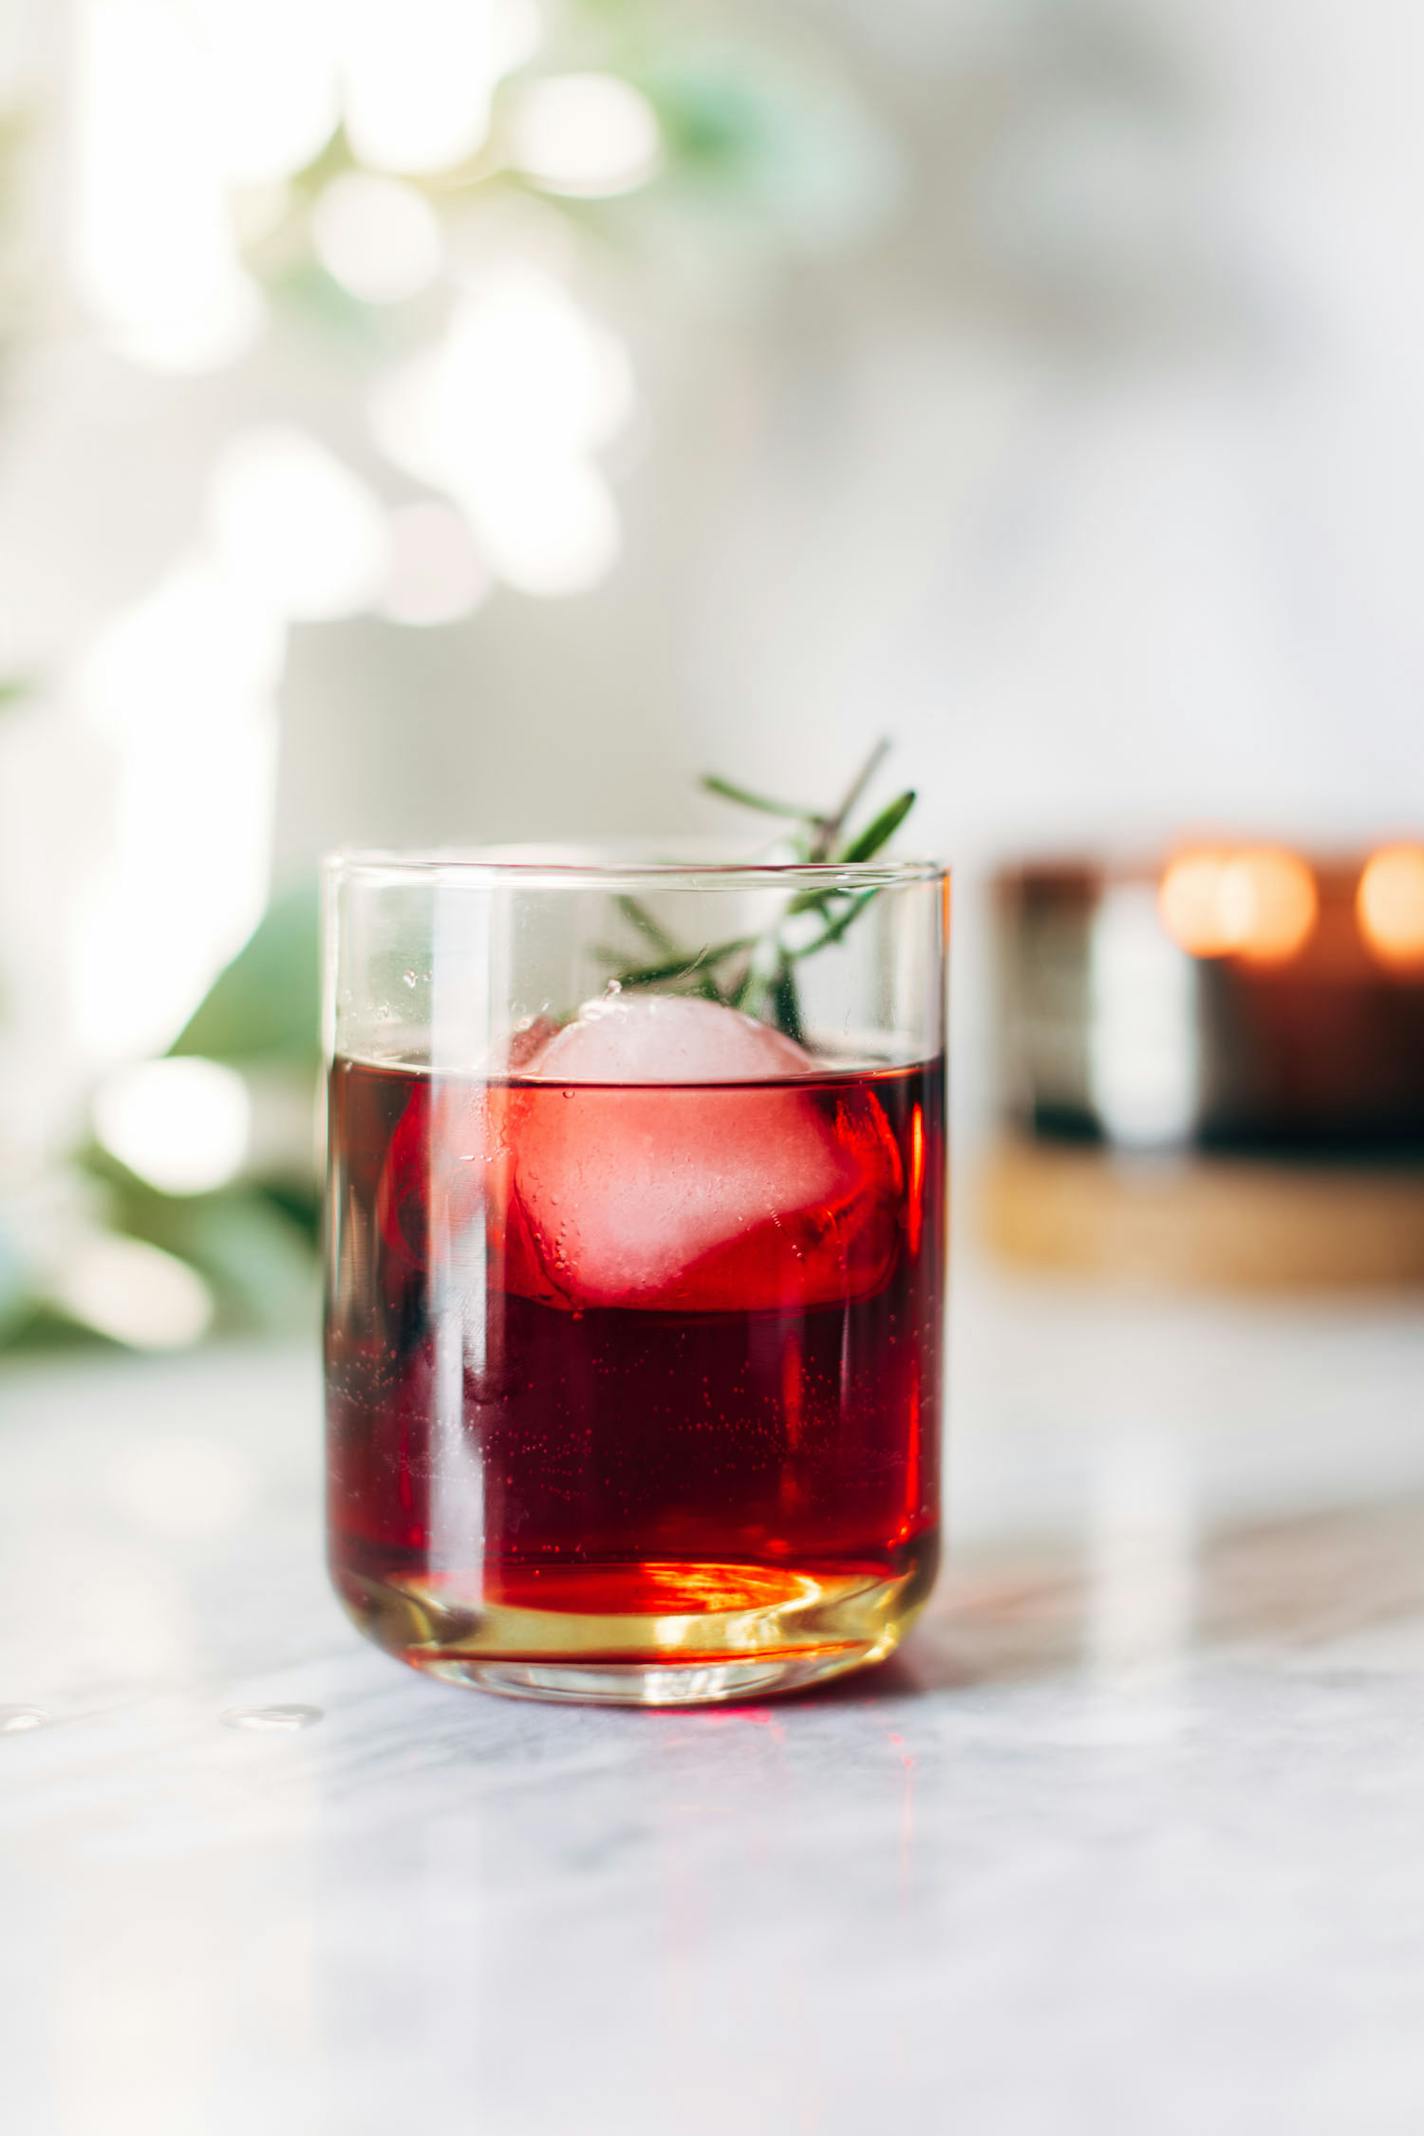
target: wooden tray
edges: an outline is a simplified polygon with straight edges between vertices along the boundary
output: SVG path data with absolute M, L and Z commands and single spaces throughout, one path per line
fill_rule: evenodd
M 1264 1291 L 1356 1287 L 1424 1287 L 1424 1168 L 1389 1169 L 1205 1157 L 1136 1156 L 1010 1140 L 997 1145 L 986 1162 L 976 1199 L 982 1233 L 993 1250 L 1019 1263 L 1168 1285 Z

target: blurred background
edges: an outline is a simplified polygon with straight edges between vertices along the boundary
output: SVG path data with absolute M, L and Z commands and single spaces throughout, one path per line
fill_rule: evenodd
M 315 861 L 325 848 L 709 828 L 700 769 L 829 801 L 880 733 L 921 798 L 906 839 L 957 866 L 956 1083 L 961 1148 L 984 1169 L 983 1232 L 1011 1257 L 1177 1281 L 1280 1276 L 1306 1220 L 1337 1244 L 1298 1256 L 1310 1280 L 1418 1281 L 1424 1261 L 1416 1156 L 1424 1142 L 1424 614 L 1412 579 L 1424 532 L 1424 315 L 1414 226 L 1424 175 L 1406 0 L 1355 11 L 1312 0 L 788 0 L 766 6 L 642 0 L 2 0 L 0 62 L 0 1348 L 83 1340 L 145 1350 L 310 1324 L 314 1233 Z

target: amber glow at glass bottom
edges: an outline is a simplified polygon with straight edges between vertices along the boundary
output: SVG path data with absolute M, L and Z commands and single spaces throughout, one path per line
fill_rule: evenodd
M 564 1567 L 530 1578 L 518 1599 L 486 1597 L 467 1576 L 375 1581 L 346 1574 L 338 1584 L 349 1611 L 366 1632 L 417 1670 L 508 1694 L 639 1704 L 704 1702 L 801 1687 L 883 1659 L 892 1652 L 929 1591 L 935 1571 L 935 1546 L 929 1540 L 903 1553 L 905 1570 L 897 1576 L 777 1571 L 762 1566 L 653 1563 L 604 1568 Z
M 545 1110 L 584 1147 L 622 1133 L 620 1106 L 647 1108 L 648 1092 L 503 1087 L 515 1164 L 506 1204 L 482 1216 L 477 1254 L 457 1182 L 470 1139 L 469 1097 L 418 1072 L 336 1063 L 331 1124 L 338 1158 L 328 1336 L 330 1538 L 333 1581 L 349 1613 L 376 1642 L 423 1672 L 505 1693 L 643 1704 L 708 1701 L 797 1688 L 886 1657 L 928 1594 L 936 1570 L 942 1229 L 941 1083 L 937 1064 L 735 1089 L 667 1088 L 648 1116 L 673 1141 L 683 1117 L 733 1133 L 738 1109 L 751 1105 L 773 1151 L 811 1105 L 843 1150 L 837 1205 L 741 1238 L 655 1304 L 570 1301 L 519 1232 L 519 1133 L 536 1150 Z

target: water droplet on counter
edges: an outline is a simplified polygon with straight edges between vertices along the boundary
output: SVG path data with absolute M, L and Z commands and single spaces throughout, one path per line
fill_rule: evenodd
M 23 1734 L 42 1728 L 50 1722 L 51 1716 L 46 1710 L 35 1706 L 15 1704 L 2 1704 L 0 1708 L 0 1735 Z
M 263 1707 L 227 1709 L 221 1716 L 223 1724 L 231 1728 L 262 1732 L 295 1732 L 315 1724 L 324 1717 L 321 1707 L 304 1704 L 275 1704 Z

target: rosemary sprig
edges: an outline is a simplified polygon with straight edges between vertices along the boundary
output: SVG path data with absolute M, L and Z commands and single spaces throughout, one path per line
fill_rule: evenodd
M 799 893 L 788 900 L 775 924 L 760 936 L 745 936 L 687 951 L 637 899 L 620 896 L 616 906 L 630 927 L 659 953 L 655 962 L 625 963 L 624 953 L 610 949 L 599 952 L 618 968 L 614 975 L 621 987 L 694 991 L 705 998 L 759 1015 L 799 1042 L 805 1036 L 794 967 L 840 938 L 879 894 L 878 888 L 856 891 L 835 885 Z M 917 796 L 908 789 L 883 806 L 860 831 L 851 832 L 850 822 L 890 749 L 884 739 L 876 744 L 835 809 L 828 813 L 773 799 L 711 773 L 701 779 L 702 789 L 734 804 L 798 827 L 788 839 L 794 858 L 808 862 L 865 863 L 884 848 L 908 816 Z M 787 922 L 813 911 L 826 923 L 807 940 L 786 932 Z
M 743 807 L 788 821 L 808 823 L 820 827 L 826 819 L 795 804 L 786 803 L 760 794 L 714 774 L 704 774 L 698 782 L 704 791 Z
M 799 961 L 840 939 L 865 907 L 879 894 L 875 888 L 864 892 L 838 895 L 849 895 L 849 901 L 836 918 L 829 922 L 822 932 L 799 947 L 795 954 Z
M 657 950 L 665 957 L 675 954 L 677 946 L 671 935 L 641 903 L 633 897 L 625 895 L 615 899 L 617 908 L 635 929 Z
M 705 967 L 715 968 L 727 958 L 752 948 L 760 938 L 743 936 L 695 951 L 680 951 L 659 963 L 637 966 L 619 971 L 615 977 L 623 988 L 639 988 L 662 984 L 674 980 L 695 978 Z
M 848 856 L 836 854 L 835 849 L 845 825 L 889 753 L 891 745 L 888 738 L 882 736 L 875 744 L 831 818 L 822 820 L 821 827 L 808 855 L 812 861 Z
M 869 861 L 889 842 L 911 811 L 917 798 L 915 791 L 911 789 L 900 794 L 878 814 L 869 826 L 847 844 L 837 857 L 842 863 L 853 864 Z
M 869 860 L 885 846 L 908 815 L 917 798 L 914 790 L 906 790 L 885 807 L 867 828 L 851 841 L 835 858 L 847 864 L 858 864 Z M 794 899 L 787 910 L 792 913 L 813 909 L 824 910 L 831 900 L 855 894 L 837 888 L 827 891 L 807 891 Z

